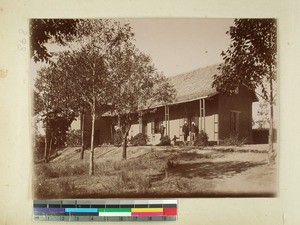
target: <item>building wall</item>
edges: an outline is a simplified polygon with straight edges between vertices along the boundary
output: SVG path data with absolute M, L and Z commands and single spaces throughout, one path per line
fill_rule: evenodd
M 218 96 L 214 96 L 213 98 L 205 99 L 205 130 L 204 130 L 207 134 L 209 139 L 207 140 L 210 141 L 218 141 L 219 124 L 218 123 Z M 199 127 L 201 127 L 200 124 L 200 117 L 199 120 Z
M 85 136 L 84 141 L 86 146 L 90 146 L 91 142 L 91 117 L 89 113 L 87 112 L 84 117 L 84 132 Z
M 194 101 L 188 102 L 169 106 L 169 135 L 172 140 L 174 136 L 180 138 L 176 140 L 184 141 L 182 130 L 182 128 L 184 121 L 188 121 L 188 123 L 194 122 L 198 125 L 200 124 L 199 119 L 200 113 L 200 108 L 199 99 Z M 157 129 L 153 128 L 157 125 L 163 123 L 166 128 L 165 117 L 165 107 L 160 107 L 143 116 L 143 120 L 147 125 L 147 134 L 152 144 L 159 144 L 160 135 Z M 209 141 L 217 141 L 218 135 L 218 125 L 219 124 L 215 125 L 215 121 L 217 116 L 217 112 L 218 103 L 217 105 L 218 98 L 216 97 L 206 101 L 205 128 L 205 130 L 209 137 Z M 130 135 L 133 136 L 140 132 L 138 122 L 131 126 Z M 167 132 L 168 127 L 165 131 Z
M 238 133 L 239 138 L 243 138 L 246 137 L 248 142 L 252 142 L 252 96 L 249 90 L 243 87 L 241 87 L 237 95 L 229 96 L 219 94 L 213 97 L 205 99 L 205 116 L 202 120 L 202 125 L 201 127 L 200 106 L 200 100 L 193 101 L 169 106 L 169 133 L 171 140 L 174 136 L 179 137 L 179 141 L 183 141 L 182 126 L 185 121 L 194 122 L 199 126 L 199 130 L 203 129 L 208 135 L 210 141 L 215 141 L 222 140 L 229 137 L 231 133 L 231 120 L 230 111 L 238 112 L 239 116 Z M 165 107 L 159 107 L 144 115 L 142 119 L 143 123 L 143 127 L 141 127 L 137 121 L 132 125 L 129 134 L 129 139 L 142 131 L 149 136 L 150 143 L 155 144 L 159 144 L 160 136 L 158 129 L 154 129 L 162 123 L 166 126 L 165 119 Z M 95 130 L 95 144 L 100 144 L 110 142 L 112 141 L 113 126 L 110 117 L 101 118 L 96 119 Z M 86 120 L 85 129 L 90 137 L 91 123 L 90 117 Z M 202 126 L 204 122 L 206 126 Z
M 170 122 L 170 136 L 171 140 L 174 136 L 181 138 L 178 140 L 182 140 L 183 142 L 183 137 L 181 128 L 179 127 L 182 127 L 180 119 L 171 119 Z
M 238 94 L 232 96 L 224 95 L 219 94 L 219 136 L 220 140 L 227 138 L 231 135 L 238 135 L 239 138 L 247 138 L 247 142 L 250 143 L 252 142 L 252 96 L 250 91 L 246 87 L 240 86 Z M 237 112 L 239 116 L 238 128 L 238 132 L 233 132 L 231 128 L 231 112 Z
M 111 143 L 112 141 L 112 122 L 110 117 L 97 117 L 95 121 L 95 130 L 94 145 L 97 146 L 106 143 Z M 84 129 L 86 134 L 85 139 L 87 145 L 90 146 L 92 123 L 92 122 L 90 114 L 89 116 L 85 116 L 85 122 Z
M 136 123 L 132 125 L 131 126 L 128 137 L 130 138 L 135 136 L 135 135 L 139 133 L 139 125 L 140 124 Z
M 72 130 L 80 130 L 81 128 L 81 123 L 80 125 L 81 122 L 80 117 L 76 117 L 74 121 L 71 123 L 70 128 Z
M 95 124 L 95 136 L 96 136 L 98 140 L 95 141 L 97 141 L 96 144 L 103 144 L 110 143 L 112 139 L 111 137 L 112 135 L 112 124 L 110 118 L 99 118 Z

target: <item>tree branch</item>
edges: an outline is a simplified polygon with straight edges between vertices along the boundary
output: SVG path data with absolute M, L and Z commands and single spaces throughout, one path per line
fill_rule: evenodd
M 264 96 L 255 90 L 254 90 L 250 87 L 244 83 L 241 84 L 243 85 L 249 89 L 250 90 L 255 92 L 255 94 L 256 94 L 266 101 L 270 104 L 272 103 L 267 99 L 264 97 L 266 96 Z

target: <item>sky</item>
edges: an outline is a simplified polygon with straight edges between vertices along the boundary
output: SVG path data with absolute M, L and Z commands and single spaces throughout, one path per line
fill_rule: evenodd
M 222 59 L 220 55 L 222 51 L 228 48 L 230 41 L 229 37 L 226 33 L 231 25 L 233 25 L 233 19 L 123 19 L 125 20 L 117 19 L 122 22 L 129 22 L 133 29 L 135 42 L 136 46 L 143 52 L 150 55 L 156 67 L 159 71 L 163 72 L 165 76 L 172 76 L 210 65 L 221 63 Z M 46 45 L 50 51 L 55 51 L 63 49 L 61 46 L 53 45 Z M 45 64 L 42 63 L 36 64 L 32 62 L 32 70 L 37 70 Z
M 158 71 L 163 72 L 165 76 L 173 76 L 182 73 L 188 72 L 209 65 L 222 63 L 221 52 L 228 48 L 230 41 L 229 37 L 226 33 L 231 25 L 233 25 L 233 19 L 122 19 L 118 19 L 118 21 L 125 22 L 129 22 L 134 32 L 135 45 L 143 52 L 150 55 Z M 44 63 L 35 63 L 31 59 L 31 75 L 34 79 L 37 76 L 36 71 L 46 64 Z M 64 47 L 53 44 L 45 44 L 49 51 L 60 51 L 64 49 Z
M 136 46 L 145 53 L 150 54 L 155 65 L 158 70 L 163 72 L 167 76 L 171 76 L 186 72 L 213 64 L 221 63 L 222 59 L 220 53 L 228 48 L 230 41 L 229 37 L 226 32 L 233 23 L 233 19 L 128 19 L 129 22 L 132 27 L 135 34 Z

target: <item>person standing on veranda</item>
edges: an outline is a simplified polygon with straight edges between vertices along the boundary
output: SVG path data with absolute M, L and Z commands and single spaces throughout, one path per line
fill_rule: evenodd
M 183 127 L 182 126 L 182 131 L 184 135 L 184 142 L 188 141 L 187 140 L 188 135 L 189 137 L 189 127 L 187 123 L 187 121 L 185 121 Z
M 161 124 L 160 128 L 160 132 L 161 136 L 160 141 L 164 136 L 165 128 L 163 124 Z
M 196 123 L 192 122 L 191 129 L 191 141 L 195 141 L 196 134 L 198 133 L 198 127 L 194 124 Z

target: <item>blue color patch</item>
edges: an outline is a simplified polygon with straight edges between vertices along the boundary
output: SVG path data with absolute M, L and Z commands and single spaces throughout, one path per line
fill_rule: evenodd
M 98 212 L 98 208 L 65 208 L 65 212 L 70 212 L 70 213 L 74 212 L 79 213 L 96 213 Z

